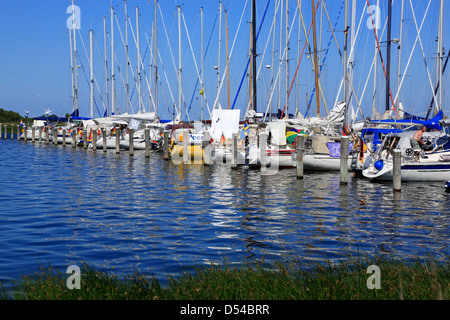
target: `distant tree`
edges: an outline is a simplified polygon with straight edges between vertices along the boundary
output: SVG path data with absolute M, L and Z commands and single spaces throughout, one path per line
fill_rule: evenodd
M 24 117 L 17 113 L 12 111 L 8 111 L 1 108 L 0 109 L 0 122 L 5 123 L 11 123 L 18 122 L 22 119 L 24 118 Z

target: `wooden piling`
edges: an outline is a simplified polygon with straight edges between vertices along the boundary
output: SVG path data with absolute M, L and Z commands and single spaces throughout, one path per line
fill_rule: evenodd
M 0 122 L 0 140 L 2 136 L 2 125 Z
M 88 141 L 87 130 L 85 129 L 83 129 L 83 149 L 87 149 L 88 142 L 87 139 Z
M 146 128 L 144 132 L 145 136 L 145 157 L 148 158 L 150 157 L 150 129 Z
M 237 147 L 238 137 L 236 133 L 233 133 L 232 136 L 232 152 L 231 159 L 232 157 L 231 165 L 232 169 L 237 169 Z
M 129 155 L 130 157 L 134 156 L 134 131 L 133 129 L 129 129 Z
M 267 134 L 265 133 L 261 133 L 259 137 L 260 157 L 260 166 L 261 172 L 265 173 L 267 170 Z
M 396 148 L 393 152 L 393 186 L 394 192 L 400 192 L 401 190 L 401 150 L 397 149 Z
M 58 129 L 56 128 L 55 127 L 53 132 L 54 136 L 54 142 L 53 140 L 54 145 L 57 145 L 58 143 Z
M 93 137 L 91 143 L 94 151 L 98 150 L 97 149 L 97 137 L 98 135 L 97 130 L 93 130 Z
M 297 174 L 297 179 L 302 180 L 304 177 L 304 167 L 303 163 L 304 153 L 304 144 L 305 136 L 302 134 L 298 134 L 297 137 L 297 146 L 296 144 L 297 160 L 296 168 Z
M 20 125 L 17 125 L 17 141 L 21 140 L 20 139 Z
M 164 143 L 163 148 L 164 156 L 163 154 L 163 159 L 165 160 L 169 160 L 169 135 L 170 131 L 166 130 L 165 130 L 163 134 L 164 141 L 162 142 Z
M 66 147 L 66 131 L 64 128 L 62 131 L 62 141 L 63 139 L 62 143 L 64 148 Z
M 43 128 L 39 127 L 38 126 L 39 134 L 39 143 L 43 142 L 42 141 L 42 132 Z
M 72 148 L 76 148 L 76 140 L 77 132 L 78 131 L 74 130 L 72 132 Z
M 346 136 L 341 137 L 341 138 L 340 169 L 340 183 L 343 184 L 348 184 L 348 161 L 349 155 L 348 157 L 349 151 L 349 138 L 350 137 Z
M 35 143 L 35 140 L 36 128 L 34 125 L 32 128 L 32 143 Z
M 27 127 L 25 127 L 24 130 L 24 142 L 26 143 L 28 138 L 27 133 L 28 129 L 27 131 Z M 20 139 L 20 136 L 19 137 Z
M 4 125 L 4 140 L 8 139 L 7 138 L 7 125 Z
M 205 131 L 203 137 L 203 164 L 206 166 L 208 166 L 212 164 L 213 162 L 211 158 L 211 150 L 212 152 L 211 143 L 211 135 L 209 131 Z
M 183 139 L 182 143 L 183 145 L 183 163 L 186 164 L 187 164 L 189 159 L 188 156 L 189 156 L 188 151 L 188 133 L 187 131 L 183 131 L 182 135 Z
M 46 134 L 46 145 L 49 145 L 50 137 L 50 133 L 51 135 L 50 131 L 50 127 L 47 127 Z
M 118 126 L 116 129 L 116 154 L 120 154 L 120 129 Z
M 103 152 L 106 153 L 107 151 L 107 141 L 106 130 L 104 129 L 102 129 L 102 133 L 103 145 Z

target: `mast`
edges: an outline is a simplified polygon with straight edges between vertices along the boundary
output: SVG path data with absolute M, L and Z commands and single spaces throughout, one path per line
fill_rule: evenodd
M 286 109 L 285 116 L 284 116 L 287 120 L 289 117 L 289 0 L 287 0 L 285 10 L 286 10 L 285 19 L 285 32 L 286 46 L 285 50 L 286 52 L 285 71 L 286 75 L 285 80 L 285 111 Z
M 228 41 L 228 25 L 227 12 L 225 9 L 225 17 L 226 35 L 226 44 L 227 58 L 226 56 L 227 62 L 227 100 L 228 110 L 230 110 L 230 90 L 229 71 L 229 60 Z
M 312 16 L 313 30 L 314 52 L 314 60 L 315 80 L 315 84 L 317 93 L 316 93 L 317 115 L 319 118 L 320 116 L 320 105 L 319 84 L 318 74 L 319 70 L 318 66 L 317 47 L 316 30 L 315 17 L 315 0 L 312 0 Z M 344 70 L 346 70 L 346 63 L 345 61 Z M 346 22 L 346 27 L 348 24 L 348 22 Z M 345 48 L 346 50 L 346 46 L 345 44 Z
M 131 112 L 130 111 L 130 101 L 129 80 L 129 69 L 130 65 L 129 56 L 129 52 L 128 31 L 128 21 L 127 4 L 126 0 L 124 0 L 125 18 L 125 39 L 126 45 L 125 43 L 126 55 L 127 64 L 126 77 L 126 86 L 127 106 L 127 113 Z
M 105 16 L 103 20 L 104 24 L 104 53 L 105 63 L 106 91 L 106 101 L 107 99 L 106 106 L 106 115 L 108 116 L 110 115 L 109 110 L 109 80 L 108 63 L 107 44 L 107 35 L 106 22 L 106 18 Z
M 74 20 L 73 25 L 73 47 L 74 53 L 73 51 L 74 57 L 74 80 L 75 84 L 74 91 L 75 110 L 77 116 L 79 116 L 79 110 L 78 89 L 78 71 L 77 56 L 76 35 L 75 16 L 75 12 L 74 1 L 72 0 L 72 7 Z
M 442 82 L 443 78 L 443 54 L 444 56 L 443 49 L 444 51 L 443 44 L 443 37 L 444 31 L 443 27 L 444 19 L 444 0 L 440 0 L 440 8 L 439 29 L 439 33 L 438 37 L 439 39 L 438 44 L 439 42 L 438 54 L 439 54 L 437 62 L 438 62 L 438 68 L 437 70 L 439 74 L 439 93 L 438 102 L 439 104 L 436 109 L 435 107 L 436 113 L 441 110 L 442 110 L 443 96 L 443 86 Z
M 136 6 L 136 30 L 137 45 L 136 43 L 137 49 L 137 62 L 138 60 L 137 67 L 137 87 L 138 93 L 139 113 L 143 112 L 142 111 L 141 94 L 141 67 L 140 46 L 140 34 L 139 29 L 140 31 L 139 24 L 139 8 L 140 7 Z
M 114 9 L 115 8 L 111 7 L 111 61 L 111 110 L 111 114 L 114 114 L 115 110 L 115 103 L 116 105 L 115 98 L 115 73 L 114 52 Z
M 94 118 L 94 65 L 93 58 L 94 60 L 93 45 L 93 30 L 90 30 L 90 34 L 89 32 L 90 38 L 90 77 L 90 112 L 91 118 Z
M 223 4 L 222 0 L 219 4 L 219 37 L 218 52 L 218 56 L 217 75 L 217 95 L 219 95 L 220 83 L 220 76 L 221 58 L 221 46 L 222 38 L 221 40 L 222 32 L 222 14 L 223 8 Z
M 155 0 L 154 7 L 154 53 L 155 83 L 155 87 L 153 97 L 154 95 L 155 113 L 156 118 L 158 115 L 158 47 L 157 26 L 157 12 L 158 0 Z
M 349 99 L 348 98 L 349 94 L 348 85 L 348 70 L 347 66 L 348 62 L 348 31 L 349 25 L 348 27 L 349 19 L 349 0 L 345 0 L 345 24 L 344 26 L 346 31 L 344 33 L 344 58 L 343 56 L 344 62 L 344 93 L 345 109 L 344 132 L 344 133 L 348 133 L 345 131 L 348 130 L 350 125 Z
M 71 111 L 75 111 L 75 92 L 74 75 L 74 71 L 73 52 L 73 43 L 72 36 L 72 32 L 69 28 L 70 47 L 70 55 L 71 69 L 71 73 L 72 91 L 72 98 L 73 110 Z
M 391 54 L 391 38 L 392 16 L 392 1 L 388 0 L 388 17 L 387 38 L 387 54 L 386 67 L 387 71 L 386 82 L 386 89 L 385 104 L 386 112 L 390 110 L 389 98 L 390 90 L 390 76 Z
M 257 112 L 257 87 L 256 83 L 257 71 L 256 57 L 257 59 L 256 48 L 256 0 L 252 0 L 252 70 L 253 74 L 252 79 L 253 77 L 252 86 L 252 106 L 254 111 Z
M 377 99 L 377 77 L 378 53 L 378 46 L 377 41 L 375 38 L 375 43 L 374 72 L 373 92 L 372 105 L 372 119 L 373 119 L 378 116 Z M 377 0 L 377 6 L 379 9 L 379 0 Z
M 201 94 L 201 119 L 199 120 L 203 121 L 204 117 L 204 14 L 203 8 L 202 6 L 200 10 L 201 16 L 201 91 L 203 94 Z
M 398 75 L 397 84 L 397 90 L 399 90 L 401 81 L 401 62 L 402 56 L 401 52 L 403 44 L 403 37 L 404 9 L 404 0 L 402 0 L 401 5 L 401 12 L 400 31 L 399 45 L 398 60 L 398 66 L 397 77 Z M 394 104 L 398 106 L 399 95 L 399 91 L 397 94 L 397 98 Z
M 178 77 L 179 85 L 178 83 L 179 90 L 178 95 L 179 115 L 181 117 L 182 105 L 182 58 L 181 53 L 182 49 L 181 44 L 182 46 L 181 37 L 181 6 L 178 6 L 177 10 L 178 12 L 178 35 L 179 55 L 179 72 Z

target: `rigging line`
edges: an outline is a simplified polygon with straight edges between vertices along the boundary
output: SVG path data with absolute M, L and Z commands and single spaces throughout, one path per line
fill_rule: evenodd
M 248 61 L 247 66 L 246 68 L 237 92 L 235 98 L 233 102 L 233 105 L 231 109 L 234 109 L 235 107 L 236 101 L 242 87 L 243 82 L 245 78 L 250 64 L 251 58 L 249 58 Z M 259 29 L 256 36 L 256 41 L 258 40 L 262 26 L 264 22 L 271 0 L 268 0 L 259 28 Z M 250 53 L 253 54 L 253 51 Z
M 234 47 L 236 43 L 237 37 L 239 33 L 241 25 L 242 25 L 242 20 L 243 20 L 247 5 L 249 0 L 246 0 L 239 23 L 238 28 L 236 32 L 232 47 L 230 53 L 229 58 L 230 60 L 232 56 L 234 51 Z M 224 71 L 222 78 L 216 97 L 213 107 L 214 110 L 215 108 L 218 103 L 219 98 L 221 89 L 223 85 L 226 75 L 226 74 Z
M 200 79 L 201 81 L 201 78 L 196 61 L 190 38 L 187 27 L 186 22 L 184 17 L 184 13 L 182 13 L 183 22 L 185 27 L 186 35 L 187 33 L 188 40 L 193 58 L 196 71 L 197 71 L 197 79 Z M 209 113 L 211 113 L 208 102 L 205 92 L 204 95 L 206 103 L 207 108 Z M 204 86 L 204 83 L 201 83 L 202 86 Z M 187 111 L 187 116 L 186 114 L 187 117 L 189 113 Z
M 379 42 L 377 33 L 374 20 L 373 17 L 372 12 L 370 9 L 369 12 L 372 24 L 375 37 L 379 54 L 383 69 L 385 76 L 386 80 L 388 78 L 386 69 L 382 55 L 380 48 L 380 44 Z M 390 97 L 393 109 L 395 112 L 397 120 L 398 118 L 398 114 L 393 97 L 391 88 L 389 88 L 389 97 Z M 366 0 L 367 4 L 368 9 L 370 6 L 369 0 Z M 388 0 L 390 1 L 392 0 Z
M 274 18 L 274 23 L 271 24 L 271 26 L 267 39 L 263 54 L 262 55 L 256 78 L 259 79 L 262 67 L 265 57 L 269 43 L 270 39 L 272 35 L 272 30 L 273 32 L 276 20 Z M 289 38 L 292 32 L 293 28 L 292 27 L 294 24 L 297 16 L 298 10 L 296 10 L 289 34 Z M 246 115 L 248 111 L 249 110 L 252 103 L 251 99 L 248 99 L 248 100 L 246 111 Z M 279 11 L 278 10 L 280 4 L 276 3 L 277 7 L 276 5 L 275 11 Z M 266 114 L 265 113 L 264 116 L 264 120 L 266 116 Z M 270 92 L 270 89 L 266 91 Z M 282 53 L 285 54 L 285 51 Z M 272 88 L 273 84 L 271 84 Z
M 324 57 L 320 66 L 319 74 L 318 77 L 320 78 L 326 59 L 330 48 L 333 37 L 333 32 L 336 31 L 337 25 L 340 19 L 341 14 L 345 3 L 345 0 L 343 0 L 341 6 L 339 13 L 334 26 L 333 29 L 332 35 L 330 37 L 326 51 Z M 305 114 L 308 114 L 311 106 L 312 100 L 315 94 L 316 90 L 316 86 L 315 85 L 311 94 L 310 99 L 307 106 L 307 110 Z
M 88 82 L 88 86 L 90 86 L 90 79 L 89 81 L 83 64 L 78 50 L 77 49 L 76 53 L 78 57 L 87 82 Z M 81 40 L 82 45 L 86 55 L 88 57 L 87 50 L 82 37 L 81 34 L 82 33 L 78 30 L 79 35 Z M 94 102 L 96 106 L 98 114 L 101 116 L 95 97 L 94 98 Z M 96 85 L 97 89 L 99 92 L 100 93 L 95 76 L 94 74 L 94 82 Z M 91 63 L 90 58 L 88 58 L 87 58 L 90 64 Z
M 294 76 L 294 80 L 297 75 L 302 58 L 307 44 L 307 42 L 306 40 L 299 60 L 297 66 Z M 320 1 L 319 0 L 316 6 L 314 14 L 317 12 Z M 312 29 L 312 23 L 311 23 L 307 36 L 308 37 L 309 37 L 311 29 Z M 300 3 L 297 0 L 298 8 L 300 11 L 301 9 Z M 286 106 L 284 106 L 283 111 L 282 110 L 281 116 L 283 116 Z M 291 88 L 292 90 L 292 86 L 291 84 Z
M 216 13 L 216 16 L 211 32 L 207 45 L 205 52 L 203 56 L 206 58 L 212 38 L 213 34 L 214 34 L 215 26 L 217 22 L 218 15 Z M 191 99 L 189 108 L 188 113 L 191 109 L 192 105 L 196 90 L 197 90 L 199 79 L 197 79 L 194 89 Z M 211 113 L 209 109 L 209 107 L 208 106 L 208 111 Z M 202 72 L 204 71 L 202 70 L 201 70 Z

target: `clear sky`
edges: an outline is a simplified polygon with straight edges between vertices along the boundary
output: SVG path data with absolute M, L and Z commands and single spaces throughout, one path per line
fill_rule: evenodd
M 12 110 L 24 115 L 27 109 L 31 116 L 40 116 L 49 108 L 53 114 L 62 116 L 72 111 L 71 53 L 68 28 L 66 23 L 70 16 L 67 10 L 72 0 L 0 0 L 0 108 Z M 200 85 L 196 86 L 201 65 L 201 30 L 200 7 L 204 9 L 204 48 L 209 44 L 204 61 L 205 104 L 204 117 L 208 119 L 208 108 L 212 110 L 217 94 L 218 79 L 224 79 L 218 100 L 223 108 L 227 108 L 226 47 L 225 14 L 222 19 L 219 63 L 219 0 L 160 0 L 158 18 L 159 80 L 158 98 L 159 116 L 170 119 L 174 105 L 178 106 L 178 27 L 177 6 L 181 7 L 182 77 L 182 120 L 189 110 L 189 120 L 197 120 L 200 116 Z M 106 105 L 106 76 L 105 71 L 103 17 L 107 20 L 109 76 L 111 63 L 111 20 L 110 7 L 114 7 L 114 40 L 117 107 L 121 113 L 126 112 L 126 56 L 124 47 L 125 27 L 124 0 L 75 0 L 75 4 L 80 8 L 81 28 L 77 33 L 79 108 L 82 116 L 90 116 L 89 93 L 89 30 L 94 30 L 95 118 L 104 113 Z M 416 39 L 416 31 L 410 1 L 419 27 L 424 16 L 429 0 L 405 0 L 401 74 L 405 74 L 400 99 L 406 111 L 424 115 L 432 97 L 431 87 L 435 85 L 436 77 L 435 64 L 436 60 L 439 10 L 439 0 L 432 0 L 422 29 L 421 40 L 425 55 L 418 40 L 406 73 L 406 67 Z M 270 100 L 274 109 L 285 107 L 285 61 L 279 61 L 285 47 L 285 3 L 281 11 L 279 0 L 257 0 L 257 29 L 261 24 L 267 4 L 268 8 L 258 41 L 258 55 L 257 66 L 261 68 L 258 79 L 258 111 L 265 111 Z M 227 11 L 230 88 L 230 104 L 244 111 L 249 100 L 248 79 L 244 81 L 237 97 L 248 59 L 251 12 L 251 0 L 223 0 L 223 8 Z M 305 43 L 305 36 L 298 9 L 299 3 L 306 30 L 310 27 L 312 20 L 311 0 L 289 0 L 289 69 L 288 82 L 290 87 L 300 57 L 298 74 L 299 82 L 294 84 L 289 101 L 289 112 L 294 113 L 297 107 L 304 114 L 314 86 L 314 75 L 308 46 L 302 54 Z M 343 71 L 335 40 L 327 48 L 336 22 L 336 40 L 342 53 L 344 38 L 344 11 L 337 21 L 343 0 L 326 0 L 326 12 L 321 5 L 316 15 L 319 64 L 325 59 L 320 81 L 328 109 L 332 108 L 336 100 L 342 99 L 339 89 Z M 127 0 L 130 66 L 129 79 L 132 111 L 139 111 L 136 83 L 137 64 L 136 37 L 136 5 L 140 13 L 140 49 L 143 62 L 142 87 L 142 101 L 146 111 L 154 111 L 149 96 L 149 89 L 154 90 L 151 52 L 154 17 L 154 0 Z M 357 37 L 354 52 L 355 56 L 353 84 L 364 115 L 371 116 L 374 87 L 373 70 L 370 74 L 375 51 L 375 33 L 366 26 L 371 16 L 366 12 L 367 1 L 356 0 L 355 17 Z M 385 75 L 378 56 L 376 88 L 377 110 L 385 110 Z M 379 13 L 381 28 L 378 32 L 384 62 L 386 65 L 386 35 L 387 1 L 381 1 Z M 391 82 L 393 96 L 397 94 L 398 45 L 393 42 L 391 60 Z M 399 39 L 401 0 L 393 0 L 392 39 Z M 446 93 L 448 75 L 444 73 L 444 112 L 449 110 Z M 448 48 L 449 34 L 444 32 L 444 47 Z M 316 103 L 313 97 L 310 114 L 315 115 Z M 278 71 L 280 82 L 273 87 Z M 377 0 L 369 0 L 370 5 L 375 5 Z M 313 44 L 312 30 L 308 39 Z M 321 100 L 322 116 L 325 109 Z M 327 22 L 327 12 L 332 26 Z

